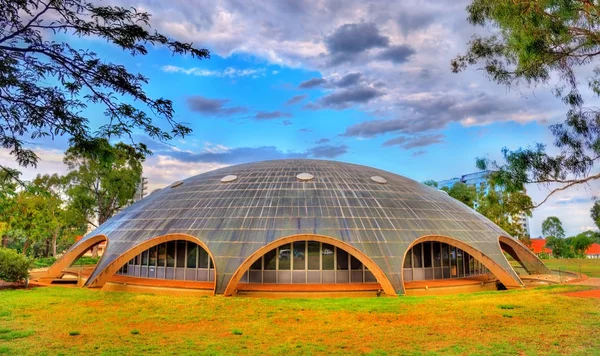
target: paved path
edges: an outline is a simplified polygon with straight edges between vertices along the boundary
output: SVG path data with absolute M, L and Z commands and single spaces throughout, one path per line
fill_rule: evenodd
M 600 278 L 589 278 L 586 280 L 574 283 L 572 284 L 577 285 L 582 285 L 591 286 L 600 287 Z

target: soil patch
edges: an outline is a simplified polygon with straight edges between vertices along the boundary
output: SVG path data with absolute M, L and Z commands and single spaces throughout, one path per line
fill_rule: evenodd
M 594 289 L 592 290 L 584 291 L 568 293 L 565 293 L 565 295 L 575 297 L 593 298 L 597 298 L 600 299 L 600 289 Z

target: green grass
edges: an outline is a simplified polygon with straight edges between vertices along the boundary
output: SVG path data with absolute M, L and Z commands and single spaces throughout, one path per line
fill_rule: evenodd
M 137 354 L 242 355 L 270 354 L 289 355 L 321 354 L 414 355 L 592 355 L 600 349 L 600 338 L 596 337 L 600 326 L 600 299 L 566 297 L 565 292 L 582 290 L 587 287 L 559 285 L 534 289 L 429 297 L 300 299 L 268 299 L 233 297 L 180 297 L 52 287 L 29 290 L 0 290 L 0 353 L 19 355 Z M 69 330 L 77 330 L 81 336 L 69 336 Z
M 589 276 L 587 277 L 593 277 L 600 278 L 600 259 L 546 259 L 542 260 L 545 265 L 554 270 L 570 271 L 578 273 L 580 272 Z

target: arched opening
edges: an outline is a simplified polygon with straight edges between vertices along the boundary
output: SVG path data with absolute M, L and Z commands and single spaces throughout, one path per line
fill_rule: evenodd
M 427 241 L 416 244 L 406 253 L 403 266 L 403 277 L 405 282 L 415 281 L 470 278 L 488 275 L 489 271 L 478 259 L 471 255 L 466 251 L 444 242 L 434 241 Z
M 403 260 L 403 266 L 415 266 L 415 260 L 417 254 L 421 256 L 421 262 L 417 264 L 417 269 L 404 270 L 402 274 L 402 281 L 403 285 L 409 280 L 409 276 L 414 280 L 458 278 L 464 278 L 470 275 L 477 275 L 488 272 L 492 274 L 507 288 L 516 288 L 524 286 L 522 281 L 505 269 L 510 267 L 507 262 L 506 268 L 500 265 L 491 258 L 473 247 L 461 241 L 446 236 L 428 235 L 415 240 L 408 248 Z M 432 267 L 424 267 L 426 254 L 424 252 L 425 242 L 430 242 L 429 247 L 431 262 Z M 435 250 L 436 255 L 434 255 L 434 242 L 444 243 L 438 245 L 440 254 L 440 267 L 433 267 L 438 264 L 435 261 L 437 257 L 437 247 Z M 443 246 L 446 245 L 448 256 L 444 256 Z M 446 263 L 443 262 L 446 257 Z M 429 259 L 426 264 L 429 265 Z
M 519 241 L 509 237 L 503 236 L 499 236 L 499 242 L 500 248 L 515 260 L 526 270 L 528 274 L 551 274 L 550 269 L 546 266 L 543 263 L 535 254 Z
M 45 279 L 54 279 L 62 277 L 66 268 L 70 267 L 72 263 L 78 259 L 94 247 L 102 243 L 108 244 L 109 241 L 105 235 L 97 235 L 90 238 L 88 238 L 75 245 L 58 259 L 52 266 L 50 266 L 43 277 Z
M 211 282 L 215 282 L 214 264 L 207 251 L 203 248 L 194 242 L 183 240 L 173 240 L 153 246 L 137 255 L 126 263 L 117 271 L 116 275 L 139 278 L 186 281 Z
M 392 295 L 396 294 L 391 284 L 381 269 L 368 257 L 352 246 L 339 240 L 319 235 L 294 235 L 277 240 L 261 248 L 251 255 L 236 271 L 232 277 L 225 291 L 224 295 L 232 295 L 237 290 L 251 290 L 293 292 L 347 292 L 351 291 L 382 290 L 387 294 Z
M 195 237 L 185 234 L 168 234 L 145 241 L 127 251 L 112 262 L 86 283 L 88 287 L 101 287 L 115 276 L 119 277 L 145 279 L 147 282 L 160 280 L 165 281 L 183 281 L 189 283 L 207 283 L 214 292 L 215 288 L 216 272 L 213 255 L 204 243 Z

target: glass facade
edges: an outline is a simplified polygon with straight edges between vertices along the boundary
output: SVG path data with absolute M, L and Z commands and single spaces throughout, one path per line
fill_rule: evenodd
M 170 241 L 150 248 L 132 259 L 119 270 L 117 274 L 125 275 L 135 277 L 175 280 L 204 281 L 215 281 L 215 276 L 214 267 L 208 253 L 201 247 L 193 242 L 185 241 Z
M 311 284 L 322 283 L 363 283 L 376 282 L 375 277 L 359 260 L 344 250 L 329 244 L 312 241 L 300 241 L 283 245 L 268 252 L 255 262 L 243 276 L 240 282 L 245 283 L 307 283 Z
M 424 242 L 414 246 L 407 252 L 403 267 L 404 281 L 426 280 L 456 278 L 464 278 L 472 276 L 483 275 L 489 273 L 485 266 L 466 252 L 460 249 L 445 243 L 437 242 Z

